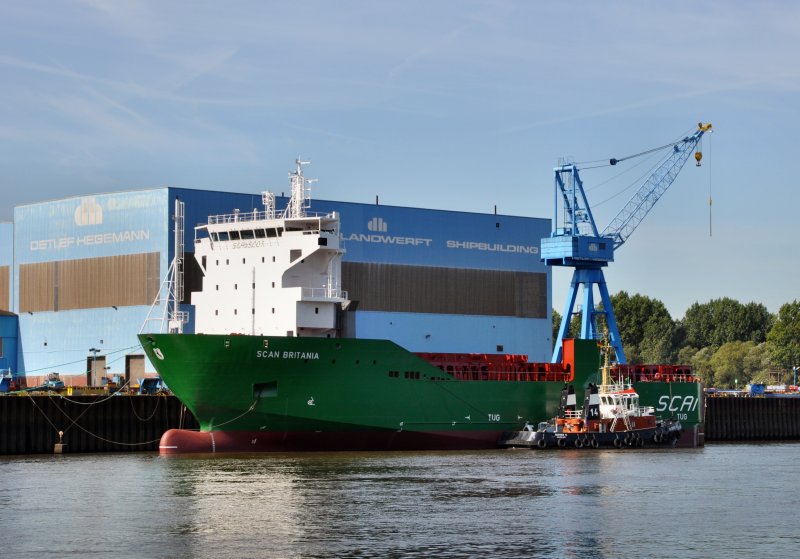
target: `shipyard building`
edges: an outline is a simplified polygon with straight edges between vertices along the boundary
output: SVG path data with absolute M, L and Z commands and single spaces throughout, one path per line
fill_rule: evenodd
M 261 194 L 242 194 L 166 187 L 60 199 L 15 207 L 13 224 L 0 223 L 0 312 L 0 369 L 8 369 L 21 381 L 33 387 L 55 371 L 69 384 L 98 385 L 117 375 L 134 381 L 153 371 L 136 339 L 147 317 L 164 315 L 163 305 L 151 307 L 165 289 L 164 281 L 175 251 L 174 201 L 184 201 L 184 286 L 180 309 L 189 316 L 183 332 L 195 331 L 191 293 L 202 287 L 202 273 L 194 258 L 195 226 L 206 223 L 210 215 L 263 210 Z M 551 353 L 551 277 L 549 268 L 540 261 L 539 240 L 550 233 L 550 219 L 313 200 L 310 212 L 339 212 L 344 249 L 341 283 L 351 302 L 341 316 L 342 336 L 389 339 L 414 352 L 509 353 L 528 355 L 531 361 L 548 361 Z M 282 208 L 288 200 L 278 196 L 277 207 Z

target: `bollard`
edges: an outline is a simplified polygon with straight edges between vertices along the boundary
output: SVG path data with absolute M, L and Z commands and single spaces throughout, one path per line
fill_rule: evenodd
M 63 454 L 64 450 L 64 449 L 67 445 L 63 443 L 63 431 L 59 431 L 59 442 L 54 444 L 54 454 Z

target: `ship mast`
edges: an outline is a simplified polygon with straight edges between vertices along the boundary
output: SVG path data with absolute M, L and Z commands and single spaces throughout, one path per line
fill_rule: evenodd
M 296 171 L 289 173 L 291 188 L 291 196 L 283 215 L 284 219 L 291 218 L 302 218 L 306 216 L 306 209 L 310 207 L 310 184 L 317 181 L 317 179 L 308 179 L 303 176 L 302 166 L 310 163 L 310 161 L 303 161 L 298 157 L 296 160 Z
M 602 369 L 602 377 L 601 384 L 604 386 L 609 386 L 612 384 L 610 359 L 611 345 L 609 341 L 608 330 L 606 329 L 604 333 L 603 341 L 601 347 L 601 352 L 603 360 Z

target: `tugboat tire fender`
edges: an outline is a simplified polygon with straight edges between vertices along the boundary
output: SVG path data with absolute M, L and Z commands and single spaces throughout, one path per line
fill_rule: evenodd
M 619 448 L 621 448 L 623 443 L 622 443 L 621 439 L 617 436 L 614 440 L 613 443 L 614 447 Z
M 596 438 L 593 437 L 591 440 L 591 446 L 596 449 L 599 447 L 599 443 Z
M 576 448 L 582 448 L 583 446 L 583 442 L 580 438 L 576 438 L 574 444 Z
M 557 439 L 557 444 L 559 448 L 564 448 L 566 445 L 566 439 L 564 438 L 561 438 Z
M 542 438 L 537 441 L 537 446 L 540 448 L 544 448 L 547 446 L 547 442 L 543 439 L 545 438 Z

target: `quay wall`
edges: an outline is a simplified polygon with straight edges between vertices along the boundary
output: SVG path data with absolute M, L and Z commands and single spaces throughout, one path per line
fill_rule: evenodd
M 144 396 L 72 396 L 68 397 L 32 395 L 0 397 L 0 455 L 52 453 L 59 440 L 59 431 L 63 431 L 62 442 L 67 453 L 157 451 L 160 437 L 166 430 L 174 428 L 198 429 L 198 422 L 175 396 L 160 395 Z M 800 440 L 800 398 L 784 398 L 708 397 L 706 401 L 705 426 L 705 442 L 779 441 Z
M 174 396 L 158 395 L 111 395 L 70 397 L 30 395 L 0 397 L 0 455 L 52 453 L 59 440 L 59 431 L 63 432 L 62 440 L 64 453 L 116 452 L 157 451 L 161 435 L 170 428 L 198 429 L 197 421 Z
M 771 441 L 800 440 L 800 397 L 707 397 L 706 402 L 705 427 L 705 442 L 744 441 Z

